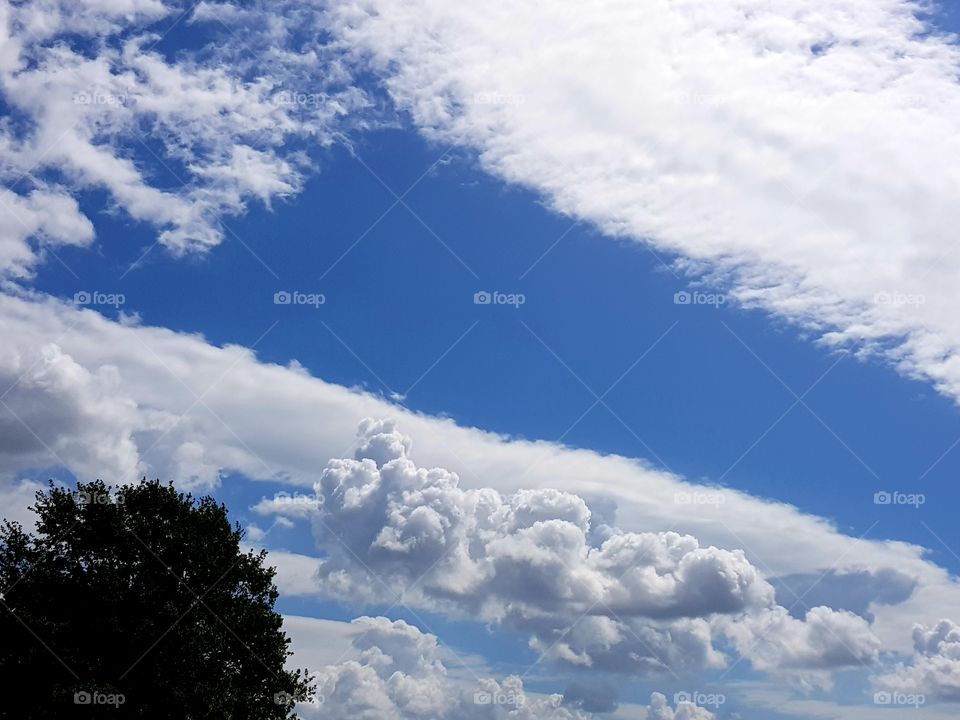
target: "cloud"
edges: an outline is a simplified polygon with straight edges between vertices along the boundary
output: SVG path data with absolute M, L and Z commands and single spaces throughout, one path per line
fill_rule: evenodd
M 915 695 L 919 694 L 931 699 L 946 701 L 960 701 L 960 625 L 945 619 L 931 626 L 917 625 L 913 633 L 915 654 L 911 664 L 899 664 L 889 673 L 875 678 L 876 686 L 885 690 Z
M 211 5 L 192 15 L 197 27 L 223 36 L 199 52 L 184 48 L 170 58 L 156 48 L 170 27 L 175 34 L 189 25 L 168 17 L 185 12 L 180 4 L 153 0 L 85 0 L 81 2 L 44 1 L 0 6 L 0 91 L 9 116 L 0 127 L 1 179 L 14 189 L 0 192 L 0 206 L 12 220 L 0 235 L 0 276 L 26 277 L 41 258 L 40 249 L 61 244 L 90 245 L 94 230 L 72 197 L 86 190 L 106 191 L 115 207 L 156 230 L 158 242 L 174 253 L 203 251 L 223 241 L 222 218 L 241 214 L 253 200 L 265 204 L 297 194 L 314 163 L 304 149 L 328 146 L 346 125 L 340 122 L 368 103 L 316 39 L 292 38 L 298 23 L 318 26 L 317 11 L 302 8 L 281 23 L 240 16 L 227 27 Z M 248 47 L 274 48 L 253 59 Z
M 332 459 L 319 477 L 313 528 L 325 558 L 319 565 L 319 583 L 329 595 L 347 602 L 386 602 L 399 597 L 406 604 L 506 625 L 531 634 L 530 645 L 542 655 L 578 667 L 634 672 L 723 666 L 724 658 L 712 643 L 718 629 L 759 669 L 820 671 L 873 663 L 880 645 L 862 617 L 817 606 L 800 621 L 774 602 L 774 589 L 740 551 L 701 546 L 697 538 L 672 532 L 625 532 L 610 526 L 594 527 L 588 504 L 578 495 L 551 489 L 519 490 L 505 497 L 492 488 L 462 488 L 456 475 L 441 468 L 419 468 L 408 455 L 412 444 L 391 421 L 364 420 L 353 459 Z M 590 534 L 606 538 L 591 545 Z
M 351 623 L 311 617 L 291 615 L 283 615 L 283 629 L 291 641 L 289 649 L 293 654 L 287 662 L 288 667 L 292 669 L 305 669 L 313 671 L 326 666 L 340 663 L 351 653 L 353 640 L 357 633 L 356 626 Z
M 801 620 L 790 615 L 784 607 L 774 606 L 734 623 L 724 618 L 718 623 L 742 656 L 749 658 L 754 668 L 781 674 L 795 687 L 805 690 L 832 688 L 833 679 L 829 671 L 848 667 L 868 667 L 878 660 L 881 644 L 868 624 L 860 617 L 850 612 L 821 606 L 810 609 Z
M 589 683 L 576 681 L 569 684 L 563 692 L 563 704 L 589 712 L 609 713 L 615 711 L 618 705 L 618 691 L 614 686 L 601 682 L 593 682 Z
M 6 189 L 0 189 L 0 209 L 6 218 L 0 233 L 0 269 L 15 275 L 26 274 L 30 266 L 38 260 L 44 248 L 68 245 L 88 246 L 94 238 L 94 229 L 89 220 L 80 212 L 77 202 L 64 191 L 40 182 L 36 188 L 27 194 L 17 194 Z M 30 238 L 39 242 L 39 250 L 34 250 L 29 243 Z
M 479 7 L 436 0 L 332 2 L 328 26 L 361 68 L 377 72 L 394 100 L 431 139 L 475 149 L 484 168 L 501 179 L 537 190 L 558 212 L 593 223 L 608 235 L 646 243 L 660 258 L 677 258 L 674 272 L 687 271 L 725 289 L 727 296 L 813 330 L 823 341 L 886 354 L 906 375 L 924 377 L 952 398 L 960 398 L 960 320 L 955 312 L 960 258 L 952 236 L 960 218 L 955 167 L 960 156 L 960 53 L 955 41 L 916 17 L 925 4 L 903 0 L 838 0 L 827 5 L 802 0 L 652 1 L 640 6 L 619 0 L 603 0 L 585 9 L 575 0 L 524 3 L 488 2 Z
M 425 633 L 401 620 L 393 621 L 383 617 L 361 617 L 352 621 L 353 636 L 352 645 L 356 658 L 321 668 L 314 673 L 317 691 L 315 703 L 298 705 L 297 711 L 304 717 L 319 720 L 402 720 L 417 718 L 480 720 L 510 719 L 521 720 L 585 720 L 589 717 L 577 710 L 563 707 L 561 695 L 543 697 L 525 693 L 521 678 L 512 676 L 499 681 L 489 678 L 464 679 L 449 675 L 445 660 L 451 660 L 450 652 L 442 649 L 434 635 Z
M 645 720 L 712 720 L 716 715 L 704 708 L 696 706 L 688 702 L 679 703 L 675 709 L 670 707 L 664 695 L 660 693 L 653 693 L 648 711 Z
M 100 474 L 135 473 L 141 469 L 136 445 L 130 432 L 137 419 L 135 403 L 119 391 L 116 367 L 102 366 L 91 372 L 77 363 L 54 343 L 41 346 L 39 358 L 26 357 L 10 346 L 0 353 L 0 383 L 5 391 L 0 404 L 0 472 L 56 465 L 68 467 L 86 477 L 96 477 Z
M 660 622 L 687 625 L 669 644 L 672 651 L 692 658 L 708 634 L 697 617 L 688 617 L 713 599 L 698 593 L 705 568 L 730 568 L 729 582 L 719 583 L 718 599 L 730 609 L 751 606 L 775 577 L 836 573 L 897 573 L 915 586 L 908 599 L 892 604 L 881 583 L 854 604 L 859 613 L 865 606 L 885 650 L 910 652 L 912 625 L 960 614 L 960 590 L 946 571 L 923 558 L 923 548 L 902 542 L 851 538 L 823 519 L 733 490 L 698 486 L 642 462 L 539 441 L 517 440 L 409 411 L 376 396 L 327 383 L 297 368 L 263 363 L 245 348 L 213 346 L 199 336 L 108 320 L 100 314 L 42 296 L 0 294 L 0 394 L 4 393 L 0 414 L 9 446 L 0 455 L 0 488 L 16 488 L 19 476 L 37 478 L 37 469 L 63 465 L 85 480 L 98 476 L 115 483 L 136 480 L 142 473 L 176 481 L 181 487 L 209 491 L 229 476 L 285 483 L 291 492 L 257 506 L 267 520 L 280 512 L 295 521 L 315 511 L 316 497 L 303 499 L 329 458 L 340 458 L 357 448 L 356 426 L 362 417 L 394 417 L 417 442 L 417 460 L 424 467 L 448 468 L 431 476 L 440 487 L 455 472 L 458 487 L 446 486 L 435 500 L 480 504 L 481 500 L 509 516 L 517 546 L 498 545 L 492 530 L 508 528 L 501 519 L 490 527 L 490 562 L 479 570 L 502 569 L 500 580 L 527 567 L 541 570 L 510 589 L 484 585 L 494 599 L 511 594 L 511 607 L 527 608 L 534 582 L 551 589 L 547 562 L 589 554 L 593 564 L 577 563 L 568 589 L 555 587 L 550 599 L 570 608 L 599 596 L 620 613 L 636 612 Z M 465 525 L 444 526 L 446 514 L 459 507 L 440 505 L 414 513 L 400 508 L 382 528 L 377 561 L 385 566 L 406 554 L 422 560 L 454 541 Z M 578 652 L 612 658 L 603 646 L 616 630 L 602 617 L 583 619 L 555 650 L 575 662 Z M 317 594 L 316 559 L 286 553 L 277 563 L 292 565 L 282 590 L 300 595 Z M 369 432 L 361 442 L 372 467 L 405 448 L 402 434 Z M 665 576 L 650 584 L 641 573 L 627 573 L 615 583 L 607 580 L 626 567 L 624 558 L 647 553 L 666 564 Z M 477 582 L 475 557 L 460 550 L 458 571 L 444 577 L 449 587 Z M 677 493 L 723 492 L 722 518 L 713 506 L 676 504 Z M 835 593 L 817 599 L 835 609 L 853 606 Z M 357 474 L 356 513 L 367 511 Z M 781 584 L 781 602 L 786 608 L 797 602 Z M 637 633 L 650 648 L 666 639 Z M 549 536 L 557 553 L 540 553 Z M 764 583 L 751 576 L 761 567 Z M 24 429 L 11 410 L 31 427 Z M 517 618 L 534 624 L 531 614 Z
M 312 648 L 332 644 L 340 654 L 334 661 L 319 668 L 311 666 L 318 691 L 315 701 L 297 706 L 298 715 L 309 720 L 421 720 L 588 720 L 594 715 L 586 708 L 576 707 L 572 693 L 544 695 L 527 691 L 520 676 L 493 679 L 483 667 L 476 673 L 439 642 L 437 637 L 400 620 L 393 621 L 384 617 L 359 617 L 348 624 L 298 617 L 285 617 L 284 627 L 292 635 L 295 651 L 290 663 L 291 667 L 304 667 L 299 648 Z M 653 693 L 649 707 L 630 707 L 647 720 L 713 720 L 714 714 L 683 701 L 673 709 L 661 693 Z M 595 712 L 607 712 L 611 707 L 608 703 Z
M 878 572 L 864 570 L 849 572 L 830 571 L 819 575 L 794 575 L 774 579 L 778 602 L 795 608 L 791 613 L 798 614 L 818 605 L 827 605 L 835 608 L 849 610 L 872 621 L 873 616 L 869 609 L 872 604 L 894 605 L 906 601 L 916 589 L 916 581 L 908 575 L 892 569 L 885 569 Z

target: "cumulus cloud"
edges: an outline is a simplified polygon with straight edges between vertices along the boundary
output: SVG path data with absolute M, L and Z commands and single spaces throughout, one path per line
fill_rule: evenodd
M 917 625 L 913 632 L 915 654 L 911 664 L 900 664 L 891 672 L 875 678 L 875 685 L 885 690 L 915 695 L 919 694 L 931 699 L 947 701 L 960 701 L 960 625 L 945 619 L 933 625 Z
M 653 693 L 650 705 L 647 711 L 646 720 L 712 720 L 716 716 L 707 709 L 685 702 L 678 703 L 675 709 L 670 707 L 665 696 L 660 693 Z
M 2 453 L 0 484 L 18 498 L 18 478 L 61 464 L 85 479 L 99 476 L 113 483 L 133 481 L 142 473 L 175 480 L 184 487 L 209 491 L 228 475 L 286 483 L 290 491 L 259 505 L 265 529 L 280 512 L 294 521 L 315 513 L 319 498 L 309 491 L 325 462 L 357 448 L 356 425 L 360 418 L 396 416 L 416 443 L 420 464 L 448 470 L 394 469 L 390 478 L 415 484 L 406 491 L 425 502 L 422 511 L 399 504 L 376 538 L 376 561 L 385 568 L 403 557 L 437 557 L 437 548 L 454 548 L 439 564 L 446 572 L 427 585 L 434 603 L 442 589 L 461 605 L 457 588 L 480 584 L 492 609 L 504 612 L 506 597 L 519 623 L 539 623 L 529 598 L 534 582 L 542 585 L 559 610 L 586 606 L 599 596 L 627 622 L 643 617 L 635 637 L 605 617 L 587 616 L 558 644 L 554 623 L 559 611 L 527 632 L 574 663 L 580 658 L 613 659 L 615 648 L 629 648 L 623 637 L 659 650 L 661 645 L 689 660 L 707 649 L 710 630 L 694 612 L 714 605 L 698 590 L 715 581 L 725 608 L 752 607 L 769 592 L 765 584 L 777 576 L 818 576 L 828 571 L 884 577 L 895 569 L 899 586 L 914 588 L 908 599 L 896 603 L 877 581 L 851 601 L 834 592 L 820 597 L 820 605 L 851 609 L 873 618 L 871 626 L 887 650 L 910 651 L 912 624 L 960 614 L 960 590 L 945 570 L 924 559 L 922 548 L 901 542 L 858 539 L 844 535 L 826 521 L 784 505 L 726 489 L 722 524 L 711 508 L 675 504 L 676 493 L 707 490 L 640 462 L 547 443 L 516 440 L 408 411 L 375 396 L 323 382 L 300 369 L 259 362 L 249 349 L 209 345 L 202 337 L 108 320 L 100 314 L 47 298 L 0 295 L 0 366 L 3 370 L 1 421 L 12 439 Z M 356 490 L 334 498 L 338 512 L 368 512 L 363 489 L 384 493 L 379 467 L 407 448 L 400 432 L 368 432 L 358 440 L 367 461 L 348 460 L 332 468 L 356 480 Z M 317 595 L 317 558 L 275 553 L 285 594 Z M 460 538 L 483 531 L 489 558 L 480 564 Z M 552 586 L 547 567 L 561 557 L 575 572 L 562 570 L 570 588 Z M 526 566 L 536 571 L 514 588 L 496 585 Z M 631 557 L 654 558 L 657 567 L 629 570 Z M 657 664 L 648 650 L 623 662 Z M 658 622 L 679 628 L 668 638 L 655 628 Z M 498 533 L 509 533 L 518 544 L 496 543 Z M 760 583 L 752 576 L 760 566 L 770 578 Z M 721 581 L 710 573 L 720 567 L 731 570 Z M 784 595 L 776 604 L 790 607 L 798 600 Z M 707 665 L 716 658 L 711 652 L 700 657 Z M 4 516 L 21 510 L 5 506 Z M 11 410 L 32 428 L 24 428 Z
M 954 246 L 960 182 L 953 170 L 960 156 L 960 53 L 955 42 L 917 18 L 922 4 L 908 0 L 839 0 L 826 4 L 804 0 L 655 0 L 641 4 L 608 0 L 584 6 L 575 0 L 469 5 L 438 0 L 331 2 L 330 28 L 361 66 L 380 73 L 391 95 L 429 137 L 475 149 L 483 166 L 499 177 L 540 191 L 557 211 L 593 223 L 609 235 L 650 243 L 659 256 L 678 258 L 675 267 L 723 286 L 731 297 L 814 329 L 824 340 L 888 354 L 904 373 L 926 377 L 954 399 L 960 397 L 960 320 L 955 312 L 960 255 Z
M 540 654 L 572 665 L 626 672 L 722 666 L 725 658 L 713 645 L 715 633 L 724 632 L 759 669 L 774 671 L 787 669 L 826 670 L 873 662 L 880 645 L 862 617 L 824 607 L 814 608 L 800 621 L 774 602 L 774 589 L 740 551 L 702 546 L 695 537 L 671 532 L 627 532 L 604 526 L 601 540 L 591 544 L 592 514 L 582 497 L 553 489 L 519 490 L 505 497 L 492 488 L 462 488 L 456 475 L 444 469 L 418 467 L 409 456 L 411 441 L 400 433 L 394 422 L 366 420 L 361 424 L 354 459 L 331 459 L 316 485 L 315 535 L 327 556 L 319 566 L 319 582 L 326 592 L 343 600 L 376 602 L 401 596 L 405 603 L 504 624 L 531 634 L 531 644 Z
M 359 617 L 351 623 L 356 632 L 352 642 L 357 658 L 322 668 L 314 674 L 318 695 L 314 703 L 297 706 L 302 716 L 319 720 L 404 720 L 418 718 L 481 720 L 513 719 L 518 720 L 586 720 L 589 716 L 577 710 L 564 707 L 561 695 L 541 696 L 525 693 L 521 678 L 513 676 L 500 680 L 476 677 L 475 682 L 451 677 L 444 662 L 444 654 L 435 636 L 421 631 L 403 621 L 392 621 L 383 617 Z
M 526 691 L 521 678 L 516 675 L 498 679 L 482 674 L 452 672 L 449 664 L 458 662 L 436 637 L 400 620 L 392 621 L 384 617 L 360 617 L 350 622 L 351 648 L 342 654 L 352 656 L 326 665 L 313 673 L 318 695 L 314 702 L 298 705 L 297 712 L 303 717 L 316 720 L 421 720 L 588 720 L 594 716 L 588 707 L 580 707 L 584 693 L 539 694 Z M 713 720 L 714 714 L 685 701 L 672 708 L 662 693 L 653 693 L 650 706 L 632 708 L 649 720 Z M 294 645 L 319 632 L 329 633 L 339 645 L 345 631 L 331 627 L 346 624 L 294 617 L 285 627 L 294 632 Z M 608 712 L 612 706 L 596 707 L 595 712 Z M 296 650 L 290 662 L 295 665 L 300 661 Z M 301 645 L 312 647 L 318 645 L 315 641 Z
M 0 92 L 10 115 L 0 127 L 0 178 L 14 189 L 0 192 L 0 207 L 9 217 L 0 236 L 0 276 L 29 276 L 43 248 L 59 244 L 88 245 L 93 239 L 93 228 L 77 207 L 72 195 L 91 189 L 105 192 L 130 217 L 154 227 L 159 243 L 176 253 L 205 250 L 223 240 L 222 217 L 241 214 L 252 200 L 265 204 L 298 193 L 313 163 L 303 148 L 330 145 L 342 119 L 365 106 L 366 100 L 318 41 L 294 36 L 300 27 L 318 26 L 317 10 L 304 7 L 265 23 L 253 17 L 221 15 L 208 4 L 191 18 L 219 39 L 201 51 L 183 50 L 170 58 L 156 48 L 168 28 L 157 22 L 163 18 L 175 33 L 189 24 L 170 23 L 170 17 L 192 10 L 163 0 L 124 0 L 46 1 L 0 5 Z M 256 54 L 256 64 L 248 47 L 277 49 Z

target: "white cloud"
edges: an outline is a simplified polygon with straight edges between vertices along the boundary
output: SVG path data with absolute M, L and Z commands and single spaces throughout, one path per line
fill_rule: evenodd
M 862 618 L 847 611 L 837 611 L 821 606 L 810 609 L 802 621 L 790 615 L 785 608 L 778 606 L 760 612 L 739 622 L 722 621 L 720 625 L 728 636 L 732 638 L 739 653 L 749 658 L 756 668 L 773 672 L 789 670 L 784 676 L 799 689 L 832 688 L 833 679 L 829 671 L 837 668 L 862 666 L 868 667 L 877 660 L 881 645 Z
M 641 5 L 622 0 L 529 2 L 450 3 L 443 0 L 332 2 L 329 25 L 360 66 L 381 74 L 392 97 L 430 137 L 476 149 L 484 167 L 499 177 L 540 191 L 557 211 L 592 222 L 608 234 L 650 243 L 657 251 L 680 256 L 679 266 L 731 287 L 729 295 L 815 329 L 826 341 L 888 352 L 903 373 L 925 376 L 953 398 L 960 397 L 960 319 L 955 312 L 960 255 L 953 238 L 960 216 L 956 167 L 960 154 L 960 54 L 954 40 L 932 31 L 914 16 L 922 4 L 903 0 L 839 0 L 827 4 L 805 0 L 652 0 Z
M 63 191 L 42 185 L 23 196 L 5 189 L 0 189 L 0 213 L 4 218 L 3 226 L 0 230 L 0 271 L 16 275 L 26 275 L 45 247 L 66 245 L 85 246 L 93 242 L 94 232 L 92 224 L 80 211 L 76 201 Z M 32 238 L 39 243 L 39 251 L 32 248 L 29 243 Z
M 298 706 L 297 710 L 302 716 L 319 720 L 403 720 L 415 718 L 490 720 L 511 718 L 517 720 L 585 720 L 589 715 L 562 707 L 560 695 L 545 697 L 525 693 L 521 679 L 513 676 L 500 681 L 482 677 L 465 678 L 449 673 L 446 664 L 453 660 L 450 652 L 442 647 L 434 635 L 423 632 L 401 620 L 393 621 L 383 617 L 359 617 L 350 623 L 352 652 L 344 652 L 349 658 L 315 670 L 313 676 L 318 690 L 315 702 Z M 295 655 L 291 664 L 298 664 Z
M 610 508 L 590 519 L 589 544 L 605 540 L 603 524 L 638 534 L 673 532 L 698 538 L 699 549 L 689 541 L 676 541 L 707 567 L 713 562 L 729 563 L 734 572 L 723 594 L 732 605 L 749 604 L 762 583 L 749 580 L 750 567 L 759 569 L 766 580 L 778 576 L 818 575 L 830 569 L 867 578 L 892 573 L 916 585 L 908 599 L 893 603 L 881 589 L 857 597 L 856 606 L 875 617 L 872 627 L 886 650 L 909 651 L 912 624 L 960 614 L 960 591 L 947 572 L 924 559 L 921 547 L 893 541 L 858 540 L 838 532 L 830 523 L 780 503 L 757 499 L 733 490 L 700 487 L 631 459 L 566 448 L 552 443 L 516 440 L 408 411 L 381 398 L 322 382 L 301 370 L 258 362 L 251 351 L 233 346 L 217 348 L 197 336 L 109 321 L 101 315 L 50 299 L 0 295 L 0 366 L 5 402 L 29 425 L 0 457 L 3 487 L 11 487 L 16 474 L 62 463 L 85 479 L 99 476 L 112 483 L 135 480 L 143 472 L 198 489 L 211 489 L 228 472 L 310 488 L 328 459 L 344 456 L 356 448 L 356 424 L 361 418 L 394 416 L 417 442 L 417 460 L 426 467 L 445 467 L 459 476 L 462 497 L 510 497 L 516 532 L 523 532 L 526 558 L 494 545 L 502 567 L 533 562 L 537 542 L 529 526 L 550 515 L 564 519 L 579 532 L 587 520 L 583 505 Z M 384 558 L 403 553 L 405 538 L 422 536 L 443 543 L 447 537 L 429 513 L 399 513 L 382 539 Z M 696 593 L 684 595 L 682 572 L 637 600 L 639 610 L 673 614 L 698 603 Z M 303 558 L 287 582 L 298 594 L 316 594 L 316 559 Z M 675 504 L 677 492 L 723 492 L 723 515 L 712 506 Z M 403 440 L 388 434 L 369 443 L 364 452 L 382 459 L 404 448 Z M 297 519 L 310 509 L 308 502 L 262 503 L 260 509 Z M 571 642 L 602 644 L 610 628 L 581 624 Z M 570 592 L 593 598 L 597 568 L 574 576 Z M 689 618 L 687 654 L 703 644 L 697 618 Z M 609 602 L 631 582 L 646 587 L 628 573 L 621 588 L 611 583 Z M 20 422 L 0 404 L 3 427 L 16 428 Z M 669 543 L 651 538 L 651 547 L 660 553 Z M 596 555 L 615 568 L 617 555 Z M 777 604 L 789 606 L 794 600 L 784 596 Z M 33 438 L 35 432 L 56 456 Z M 883 584 L 863 581 L 865 589 Z M 457 581 L 471 582 L 467 571 Z M 703 551 L 713 545 L 725 552 Z M 733 551 L 745 549 L 742 561 Z
M 313 671 L 325 666 L 338 664 L 350 655 L 353 647 L 352 643 L 357 633 L 357 626 L 350 623 L 304 616 L 283 615 L 283 630 L 291 640 L 289 648 L 293 655 L 287 660 L 287 666 L 293 669 L 305 669 Z
M 92 228 L 67 193 L 104 189 L 115 204 L 132 218 L 155 227 L 160 243 L 175 253 L 206 250 L 223 240 L 222 217 L 241 214 L 254 199 L 268 206 L 272 200 L 297 194 L 312 163 L 291 141 L 307 141 L 312 148 L 331 144 L 343 118 L 367 104 L 362 93 L 344 82 L 349 79 L 317 41 L 299 41 L 294 53 L 289 46 L 300 22 L 315 26 L 318 9 L 302 9 L 283 23 L 234 18 L 236 26 L 226 27 L 211 6 L 192 18 L 224 36 L 201 53 L 182 50 L 171 60 L 156 48 L 167 29 L 156 21 L 185 10 L 177 4 L 151 0 L 85 0 L 81 2 L 44 1 L 0 6 L 0 93 L 17 121 L 0 125 L 1 178 L 17 190 L 0 194 L 0 209 L 10 216 L 0 237 L 0 276 L 29 276 L 40 258 L 34 243 L 88 245 L 93 239 Z M 49 187 L 43 179 L 48 172 L 65 181 L 63 187 Z M 251 48 L 276 48 L 258 55 L 256 68 L 251 63 Z
M 664 695 L 660 693 L 654 693 L 651 698 L 651 702 L 646 716 L 647 720 L 712 720 L 716 715 L 706 709 L 687 702 L 679 703 L 675 709 L 670 707 Z
M 735 640 L 738 650 L 761 669 L 822 671 L 874 662 L 880 646 L 862 617 L 824 607 L 813 608 L 802 622 L 774 602 L 774 589 L 740 551 L 701 546 L 696 538 L 671 532 L 627 532 L 605 525 L 597 526 L 585 501 L 577 495 L 551 489 L 519 490 L 505 497 L 492 488 L 462 488 L 456 475 L 444 469 L 417 467 L 408 454 L 412 443 L 390 421 L 363 421 L 355 459 L 332 459 L 318 479 L 314 531 L 326 557 L 319 566 L 319 583 L 326 594 L 348 602 L 388 602 L 402 596 L 404 604 L 500 623 L 531 634 L 531 646 L 544 656 L 578 666 L 625 672 L 723 666 L 723 656 L 712 646 L 717 629 Z
M 54 465 L 68 466 L 87 478 L 97 477 L 102 473 L 137 473 L 141 467 L 131 431 L 136 422 L 136 409 L 133 401 L 119 392 L 116 368 L 104 364 L 91 373 L 76 362 L 54 343 L 41 346 L 39 357 L 25 356 L 9 345 L 0 354 L 0 377 L 5 391 L 0 403 L 0 456 L 3 462 L 3 472 Z
M 953 720 L 956 716 L 956 708 L 948 704 L 938 704 L 930 702 L 918 706 L 890 705 L 875 705 L 872 691 L 859 698 L 846 698 L 842 701 L 798 697 L 783 685 L 735 682 L 728 686 L 729 693 L 736 695 L 741 704 L 758 712 L 766 711 L 780 717 L 798 718 L 802 720 L 874 720 L 887 717 L 898 718 L 907 716 L 916 720 Z M 755 717 L 751 712 L 744 717 Z
M 909 694 L 920 694 L 932 700 L 960 701 L 960 626 L 949 620 L 942 620 L 931 626 L 918 625 L 914 629 L 915 654 L 911 664 L 900 664 L 889 673 L 875 678 L 875 684 L 884 690 Z
M 284 617 L 284 628 L 292 635 L 294 651 L 290 667 L 311 667 L 318 692 L 314 702 L 298 705 L 297 712 L 303 717 L 313 720 L 409 720 L 430 718 L 436 720 L 587 720 L 594 715 L 571 706 L 561 694 L 545 695 L 527 692 L 520 677 L 511 676 L 498 680 L 489 676 L 484 668 L 477 668 L 484 675 L 456 673 L 450 666 L 461 662 L 431 634 L 425 633 L 403 621 L 392 621 L 383 617 L 360 617 L 348 624 L 297 617 Z M 713 720 L 714 715 L 705 709 L 683 702 L 672 708 L 661 693 L 654 693 L 648 707 L 631 707 L 637 717 L 653 720 Z M 337 648 L 338 657 L 321 668 L 302 661 L 309 653 L 317 660 L 314 648 L 328 646 Z M 334 653 L 324 650 L 324 657 L 331 657 Z

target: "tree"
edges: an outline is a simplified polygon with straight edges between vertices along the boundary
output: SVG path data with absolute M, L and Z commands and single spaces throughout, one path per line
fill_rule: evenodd
M 273 582 L 275 569 L 264 566 L 266 552 L 241 551 L 242 529 L 230 525 L 226 508 L 208 496 L 198 500 L 166 484 L 144 481 L 112 492 L 103 482 L 80 483 L 76 492 L 53 486 L 36 495 L 36 533 L 26 533 L 20 525 L 6 521 L 0 527 L 0 676 L 8 690 L 0 702 L 0 718 L 34 719 L 78 717 L 233 720 L 289 718 L 295 702 L 309 699 L 313 693 L 305 671 L 286 671 L 289 640 L 273 607 L 279 594 Z

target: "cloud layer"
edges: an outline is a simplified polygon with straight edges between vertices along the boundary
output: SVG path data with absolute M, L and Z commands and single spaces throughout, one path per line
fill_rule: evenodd
M 804 0 L 650 1 L 602 0 L 585 9 L 575 0 L 541 3 L 488 2 L 477 6 L 433 0 L 331 2 L 329 27 L 358 65 L 378 72 L 396 103 L 409 112 L 426 136 L 477 150 L 482 165 L 496 176 L 540 191 L 557 211 L 593 223 L 609 235 L 631 238 L 678 259 L 675 266 L 728 287 L 730 295 L 815 330 L 825 340 L 888 354 L 905 374 L 923 376 L 953 398 L 960 397 L 960 321 L 955 313 L 960 254 L 954 241 L 960 180 L 954 170 L 960 158 L 960 53 L 955 42 L 917 19 L 921 4 L 903 0 L 839 0 L 826 4 Z
M 402 621 L 392 621 L 383 617 L 360 617 L 351 622 L 353 658 L 325 666 L 314 673 L 317 689 L 316 702 L 297 706 L 302 717 L 318 720 L 455 720 L 588 720 L 593 715 L 578 708 L 564 694 L 542 695 L 526 692 L 521 677 L 511 676 L 499 680 L 475 675 L 466 677 L 448 672 L 451 655 L 440 646 L 436 637 Z M 714 714 L 685 701 L 672 708 L 661 693 L 653 693 L 649 707 L 638 708 L 641 717 L 651 720 L 713 720 Z
M 438 505 L 433 513 L 404 506 L 380 525 L 376 560 L 388 567 L 406 553 L 435 558 L 440 547 L 456 549 L 443 563 L 459 562 L 449 582 L 474 583 L 476 554 L 465 553 L 459 539 L 495 530 L 482 545 L 506 572 L 538 561 L 538 542 L 550 531 L 566 562 L 610 541 L 606 551 L 592 554 L 592 564 L 574 563 L 569 606 L 599 597 L 614 608 L 674 622 L 699 622 L 687 615 L 702 602 L 697 574 L 702 568 L 729 567 L 732 573 L 718 586 L 727 608 L 754 607 L 770 591 L 752 575 L 759 568 L 768 583 L 779 577 L 776 604 L 803 618 L 813 597 L 796 578 L 824 576 L 817 587 L 819 605 L 851 609 L 867 618 L 886 649 L 910 652 L 912 625 L 960 615 L 960 591 L 944 570 L 923 559 L 923 548 L 895 541 L 858 540 L 841 533 L 825 521 L 779 503 L 757 499 L 733 490 L 703 487 L 635 461 L 547 443 L 514 440 L 408 411 L 375 396 L 324 383 L 301 370 L 258 362 L 251 351 L 233 346 L 218 348 L 195 336 L 110 321 L 99 314 L 46 298 L 0 296 L 0 417 L 6 443 L 0 447 L 0 485 L 15 498 L 27 495 L 17 476 L 44 477 L 37 469 L 63 465 L 81 476 L 124 482 L 148 475 L 176 479 L 184 488 L 214 489 L 227 472 L 311 488 L 328 460 L 350 454 L 357 445 L 356 424 L 363 417 L 395 417 L 417 442 L 417 459 L 423 466 L 449 468 L 429 476 Z M 384 432 L 384 438 L 364 441 L 365 452 L 374 460 L 355 468 L 351 459 L 337 469 L 348 479 L 379 478 L 377 463 L 405 451 L 404 440 Z M 645 586 L 643 575 L 616 577 L 622 559 L 649 551 L 667 570 L 657 584 Z M 714 505 L 677 504 L 677 494 L 723 493 L 722 515 Z M 397 482 L 420 482 L 421 469 L 401 464 L 392 471 Z M 304 595 L 317 590 L 307 572 L 284 590 Z M 301 519 L 310 508 L 284 501 L 282 513 Z M 516 547 L 496 543 L 496 533 L 515 535 Z M 628 603 L 624 596 L 631 582 L 645 589 Z M 892 597 L 883 578 L 896 577 L 898 592 Z M 794 626 L 790 619 L 771 617 L 766 622 Z M 480 527 L 484 507 L 497 510 Z M 548 517 L 564 523 L 532 528 Z M 262 507 L 272 515 L 282 510 L 268 503 Z M 609 534 L 614 526 L 632 541 Z M 311 559 L 303 558 L 296 567 L 309 567 Z

